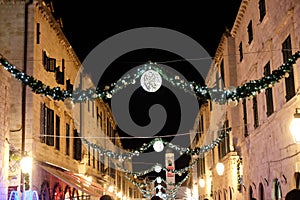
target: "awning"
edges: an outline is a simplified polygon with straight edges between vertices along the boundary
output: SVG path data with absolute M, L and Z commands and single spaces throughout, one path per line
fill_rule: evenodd
M 46 171 L 50 173 L 64 182 L 69 185 L 85 193 L 95 197 L 99 197 L 103 195 L 104 188 L 99 184 L 92 182 L 81 176 L 72 172 L 59 169 L 50 166 L 42 165 L 41 163 L 40 167 Z

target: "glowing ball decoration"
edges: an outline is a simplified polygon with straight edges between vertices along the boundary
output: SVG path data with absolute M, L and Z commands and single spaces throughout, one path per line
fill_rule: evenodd
M 148 92 L 155 92 L 161 87 L 162 83 L 162 79 L 159 73 L 155 71 L 150 69 L 143 73 L 140 80 L 141 85 L 144 90 Z
M 154 166 L 154 171 L 158 173 L 161 172 L 162 168 L 163 167 L 159 164 L 158 164 Z
M 158 141 L 155 141 L 153 145 L 153 149 L 157 152 L 159 152 L 163 151 L 164 147 L 164 145 L 162 141 L 160 140 L 156 140 Z

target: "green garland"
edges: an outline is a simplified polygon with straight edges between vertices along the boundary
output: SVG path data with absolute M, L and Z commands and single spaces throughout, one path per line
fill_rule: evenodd
M 12 74 L 12 76 L 23 82 L 27 86 L 31 87 L 33 92 L 37 94 L 42 94 L 49 96 L 55 100 L 59 100 L 63 101 L 69 97 L 74 103 L 79 102 L 83 102 L 89 100 L 93 100 L 97 98 L 105 99 L 110 98 L 117 92 L 130 84 L 136 84 L 136 80 L 149 68 L 150 68 L 158 72 L 162 77 L 164 79 L 173 85 L 184 90 L 184 91 L 197 96 L 198 100 L 209 100 L 214 101 L 220 104 L 224 104 L 228 102 L 237 101 L 244 98 L 257 95 L 259 93 L 264 89 L 271 87 L 282 79 L 288 75 L 296 61 L 300 56 L 300 51 L 298 51 L 288 59 L 288 62 L 281 65 L 277 70 L 273 70 L 271 74 L 256 80 L 252 80 L 234 89 L 222 90 L 218 88 L 210 88 L 196 84 L 195 82 L 187 82 L 181 79 L 177 76 L 171 75 L 161 69 L 154 63 L 145 64 L 142 68 L 138 69 L 133 76 L 129 75 L 129 74 L 121 79 L 116 83 L 109 84 L 111 86 L 106 86 L 103 90 L 98 87 L 95 89 L 88 89 L 83 91 L 79 89 L 73 91 L 73 92 L 66 90 L 61 90 L 60 87 L 56 87 L 50 88 L 50 86 L 46 85 L 41 81 L 34 78 L 19 70 L 13 65 L 9 63 L 7 59 L 0 55 L 0 64 L 3 65 L 6 70 Z

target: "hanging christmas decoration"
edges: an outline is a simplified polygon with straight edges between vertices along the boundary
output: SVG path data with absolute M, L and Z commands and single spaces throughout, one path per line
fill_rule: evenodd
M 148 70 L 142 74 L 141 79 L 140 78 L 141 85 L 144 90 L 148 92 L 155 92 L 161 87 L 162 83 L 162 79 L 159 73 L 151 69 Z

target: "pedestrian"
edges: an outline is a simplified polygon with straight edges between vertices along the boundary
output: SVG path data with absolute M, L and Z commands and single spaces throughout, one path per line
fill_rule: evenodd
M 160 197 L 155 195 L 155 196 L 152 197 L 151 200 L 162 200 Z
M 285 198 L 285 200 L 299 200 L 300 198 L 300 189 L 294 189 L 289 192 L 287 194 Z
M 102 196 L 101 196 L 99 200 L 112 200 L 114 199 L 110 196 L 108 195 L 104 195 Z

